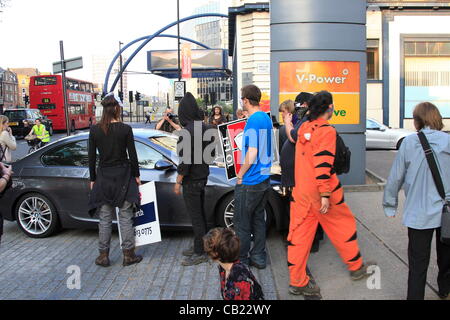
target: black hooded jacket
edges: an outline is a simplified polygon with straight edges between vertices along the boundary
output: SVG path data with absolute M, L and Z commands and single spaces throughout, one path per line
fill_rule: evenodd
M 189 132 L 191 141 L 189 150 L 190 154 L 190 161 L 183 161 L 183 156 L 185 152 L 187 152 L 188 144 L 183 145 L 183 135 L 181 135 L 177 145 L 177 153 L 181 160 L 177 170 L 180 175 L 184 176 L 183 180 L 183 184 L 193 181 L 207 180 L 209 175 L 209 164 L 206 163 L 203 156 L 206 146 L 210 144 L 213 141 L 203 141 L 203 134 L 209 127 L 204 124 L 203 119 L 203 113 L 199 108 L 193 95 L 188 92 L 180 102 L 178 113 L 178 116 L 183 129 Z M 202 136 L 196 137 L 194 135 L 194 130 L 195 126 L 200 126 Z M 195 164 L 194 161 L 194 155 L 195 153 L 199 154 L 201 151 L 201 163 Z M 202 147 L 195 151 L 195 139 L 202 141 L 201 146 Z

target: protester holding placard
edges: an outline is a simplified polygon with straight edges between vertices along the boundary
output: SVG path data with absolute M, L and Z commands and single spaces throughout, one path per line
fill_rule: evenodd
M 89 136 L 89 149 L 90 189 L 89 208 L 91 213 L 99 210 L 99 248 L 100 254 L 94 263 L 105 268 L 110 265 L 109 254 L 113 219 L 116 215 L 116 207 L 119 207 L 119 224 L 123 253 L 123 266 L 139 263 L 143 257 L 135 254 L 135 238 L 133 225 L 134 207 L 139 205 L 140 201 L 138 185 L 141 185 L 138 161 L 132 128 L 120 121 L 121 110 L 122 106 L 119 98 L 110 92 L 102 101 L 103 111 L 101 121 L 91 128 Z M 99 156 L 99 165 L 96 171 L 97 149 Z
M 211 141 L 204 141 L 203 137 L 208 127 L 203 121 L 203 113 L 199 108 L 193 95 L 188 92 L 180 102 L 179 109 L 179 119 L 183 129 L 179 132 L 180 136 L 177 147 L 177 151 L 181 160 L 177 170 L 178 174 L 174 191 L 177 195 L 181 195 L 181 189 L 182 187 L 184 200 L 187 210 L 191 216 L 194 235 L 194 246 L 182 252 L 185 257 L 182 263 L 183 266 L 189 266 L 207 262 L 208 260 L 203 247 L 203 237 L 209 230 L 215 226 L 215 219 L 214 212 L 205 212 L 205 189 L 210 171 L 209 166 L 205 161 L 204 154 L 205 149 Z
M 241 242 L 240 257 L 240 261 L 245 264 L 254 266 L 263 270 L 266 266 L 266 247 L 265 249 L 266 235 L 265 208 L 267 201 L 267 196 L 270 185 L 270 173 L 272 162 L 272 133 L 273 125 L 269 116 L 264 112 L 260 110 L 261 92 L 259 88 L 253 85 L 249 85 L 242 88 L 241 93 L 241 101 L 244 111 L 248 112 L 249 118 L 247 121 L 242 139 L 242 165 L 237 175 L 237 179 L 235 191 L 235 204 L 234 223 L 236 232 Z M 252 250 L 251 245 L 252 237 L 254 242 Z

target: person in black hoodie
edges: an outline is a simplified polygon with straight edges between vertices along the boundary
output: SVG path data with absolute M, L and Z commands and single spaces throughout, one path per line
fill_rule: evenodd
M 191 216 L 194 234 L 194 246 L 182 252 L 186 258 L 182 261 L 182 266 L 189 266 L 207 262 L 208 260 L 204 250 L 202 237 L 215 226 L 214 212 L 206 212 L 204 207 L 205 199 L 205 188 L 209 174 L 209 166 L 206 162 L 204 156 L 205 149 L 212 141 L 203 141 L 203 136 L 208 127 L 203 121 L 203 113 L 199 108 L 193 95 L 188 92 L 180 102 L 178 113 L 179 120 L 183 128 L 180 133 L 180 137 L 177 147 L 177 152 L 181 160 L 177 170 L 178 174 L 174 191 L 177 195 L 181 195 L 181 186 L 183 190 L 183 196 L 187 210 Z

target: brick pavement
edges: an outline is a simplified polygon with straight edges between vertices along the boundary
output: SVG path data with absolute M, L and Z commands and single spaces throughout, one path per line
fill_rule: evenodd
M 122 268 L 122 256 L 119 246 L 117 232 L 113 232 L 113 238 L 110 258 L 113 265 L 107 269 L 95 266 L 94 261 L 97 255 L 97 230 L 65 230 L 52 237 L 44 239 L 33 239 L 26 236 L 20 231 L 15 223 L 6 222 L 4 235 L 0 249 L 0 299 L 90 299 L 94 300 L 107 299 L 142 299 L 213 300 L 220 299 L 218 271 L 216 265 L 211 263 L 190 267 L 182 267 L 180 263 L 182 258 L 181 251 L 190 245 L 191 235 L 190 231 L 176 232 L 163 232 L 163 242 L 144 247 L 137 250 L 145 257 L 140 264 Z M 272 269 L 269 267 L 262 271 L 251 268 L 260 282 L 268 300 L 278 299 Z M 71 274 L 67 273 L 67 267 L 75 265 L 81 269 L 81 289 L 68 289 L 67 282 Z

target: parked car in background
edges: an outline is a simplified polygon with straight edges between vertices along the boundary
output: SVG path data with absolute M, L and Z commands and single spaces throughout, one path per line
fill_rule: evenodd
M 15 108 L 17 109 L 8 109 L 4 110 L 4 115 L 8 117 L 9 121 L 9 125 L 11 128 L 14 136 L 23 137 L 28 133 L 30 129 L 35 123 L 35 119 L 41 119 L 42 124 L 44 124 L 46 128 L 50 135 L 53 135 L 53 125 L 52 121 L 45 116 L 43 116 L 39 110 L 35 109 Z M 24 121 L 28 122 L 29 128 L 27 129 L 24 124 Z
M 88 133 L 81 133 L 77 135 L 70 136 L 49 144 L 14 163 L 14 174 L 13 186 L 0 199 L 0 210 L 6 220 L 17 221 L 18 226 L 27 236 L 40 238 L 48 237 L 57 231 L 60 226 L 66 228 L 97 228 L 98 218 L 88 215 L 89 174 L 88 163 Z M 179 160 L 176 154 L 177 137 L 160 131 L 148 129 L 134 129 L 134 134 L 142 184 L 155 180 L 159 213 L 159 220 L 162 227 L 191 228 L 191 220 L 184 203 L 182 196 L 177 196 L 173 191 L 177 174 L 176 170 Z M 233 227 L 235 181 L 228 181 L 224 168 L 214 165 L 210 169 L 210 174 L 206 188 L 206 210 L 215 212 L 218 226 Z M 280 190 L 280 175 L 273 174 L 271 182 L 272 186 L 266 209 L 266 220 L 269 227 L 273 221 L 279 230 L 287 228 L 289 215 L 285 212 Z
M 405 137 L 409 135 L 414 133 L 414 131 L 406 129 L 393 129 L 378 122 L 378 121 L 369 118 L 366 122 L 366 149 L 394 149 L 398 150 Z

